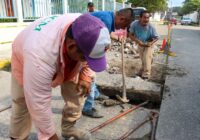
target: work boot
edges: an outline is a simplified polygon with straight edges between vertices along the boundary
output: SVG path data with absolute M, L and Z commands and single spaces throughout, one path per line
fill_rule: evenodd
M 105 95 L 101 94 L 96 98 L 94 99 L 97 100 L 101 101 L 109 99 L 109 97 Z
M 95 108 L 90 109 L 92 110 L 82 111 L 83 116 L 84 115 L 92 118 L 102 118 L 103 116 L 102 114 L 101 116 Z
M 75 122 L 70 122 L 62 120 L 62 137 L 66 138 L 64 139 L 67 140 L 93 140 L 91 139 L 91 135 L 90 133 L 79 129 L 75 127 L 76 120 Z

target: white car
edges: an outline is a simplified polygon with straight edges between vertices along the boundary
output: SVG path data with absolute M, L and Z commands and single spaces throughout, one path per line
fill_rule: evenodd
M 193 21 L 189 18 L 184 18 L 182 19 L 181 20 L 181 25 L 190 25 L 192 22 Z

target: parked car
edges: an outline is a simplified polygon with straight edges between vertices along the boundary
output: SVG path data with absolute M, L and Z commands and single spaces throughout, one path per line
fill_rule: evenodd
M 173 18 L 170 20 L 171 24 L 177 25 L 177 19 L 175 18 Z
M 145 10 L 147 9 L 143 7 L 135 7 L 137 8 L 132 8 L 133 10 L 134 16 L 136 21 L 137 20 L 138 20 L 140 16 L 140 13 Z
M 190 25 L 192 22 L 193 21 L 189 18 L 182 18 L 181 21 L 181 25 Z

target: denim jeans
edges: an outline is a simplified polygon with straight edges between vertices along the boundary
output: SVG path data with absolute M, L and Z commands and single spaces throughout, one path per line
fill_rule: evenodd
M 84 112 L 87 111 L 91 110 L 94 106 L 94 99 L 98 97 L 100 94 L 100 93 L 96 86 L 95 82 L 92 82 L 91 85 L 91 90 L 90 94 L 87 98 L 84 105 L 83 110 Z

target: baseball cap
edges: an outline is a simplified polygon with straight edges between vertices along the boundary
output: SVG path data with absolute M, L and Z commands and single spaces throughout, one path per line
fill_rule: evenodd
M 88 6 L 87 4 L 88 7 L 93 7 L 94 5 L 94 3 L 92 2 L 88 2 Z
M 98 72 L 105 70 L 106 68 L 107 62 L 106 64 L 105 52 L 107 49 L 107 48 L 111 43 L 111 41 L 108 29 L 106 27 L 102 21 L 95 17 L 90 15 L 91 14 L 83 14 L 75 20 L 72 24 L 72 33 L 75 40 L 77 44 L 77 46 L 83 53 L 89 66 L 93 71 Z

